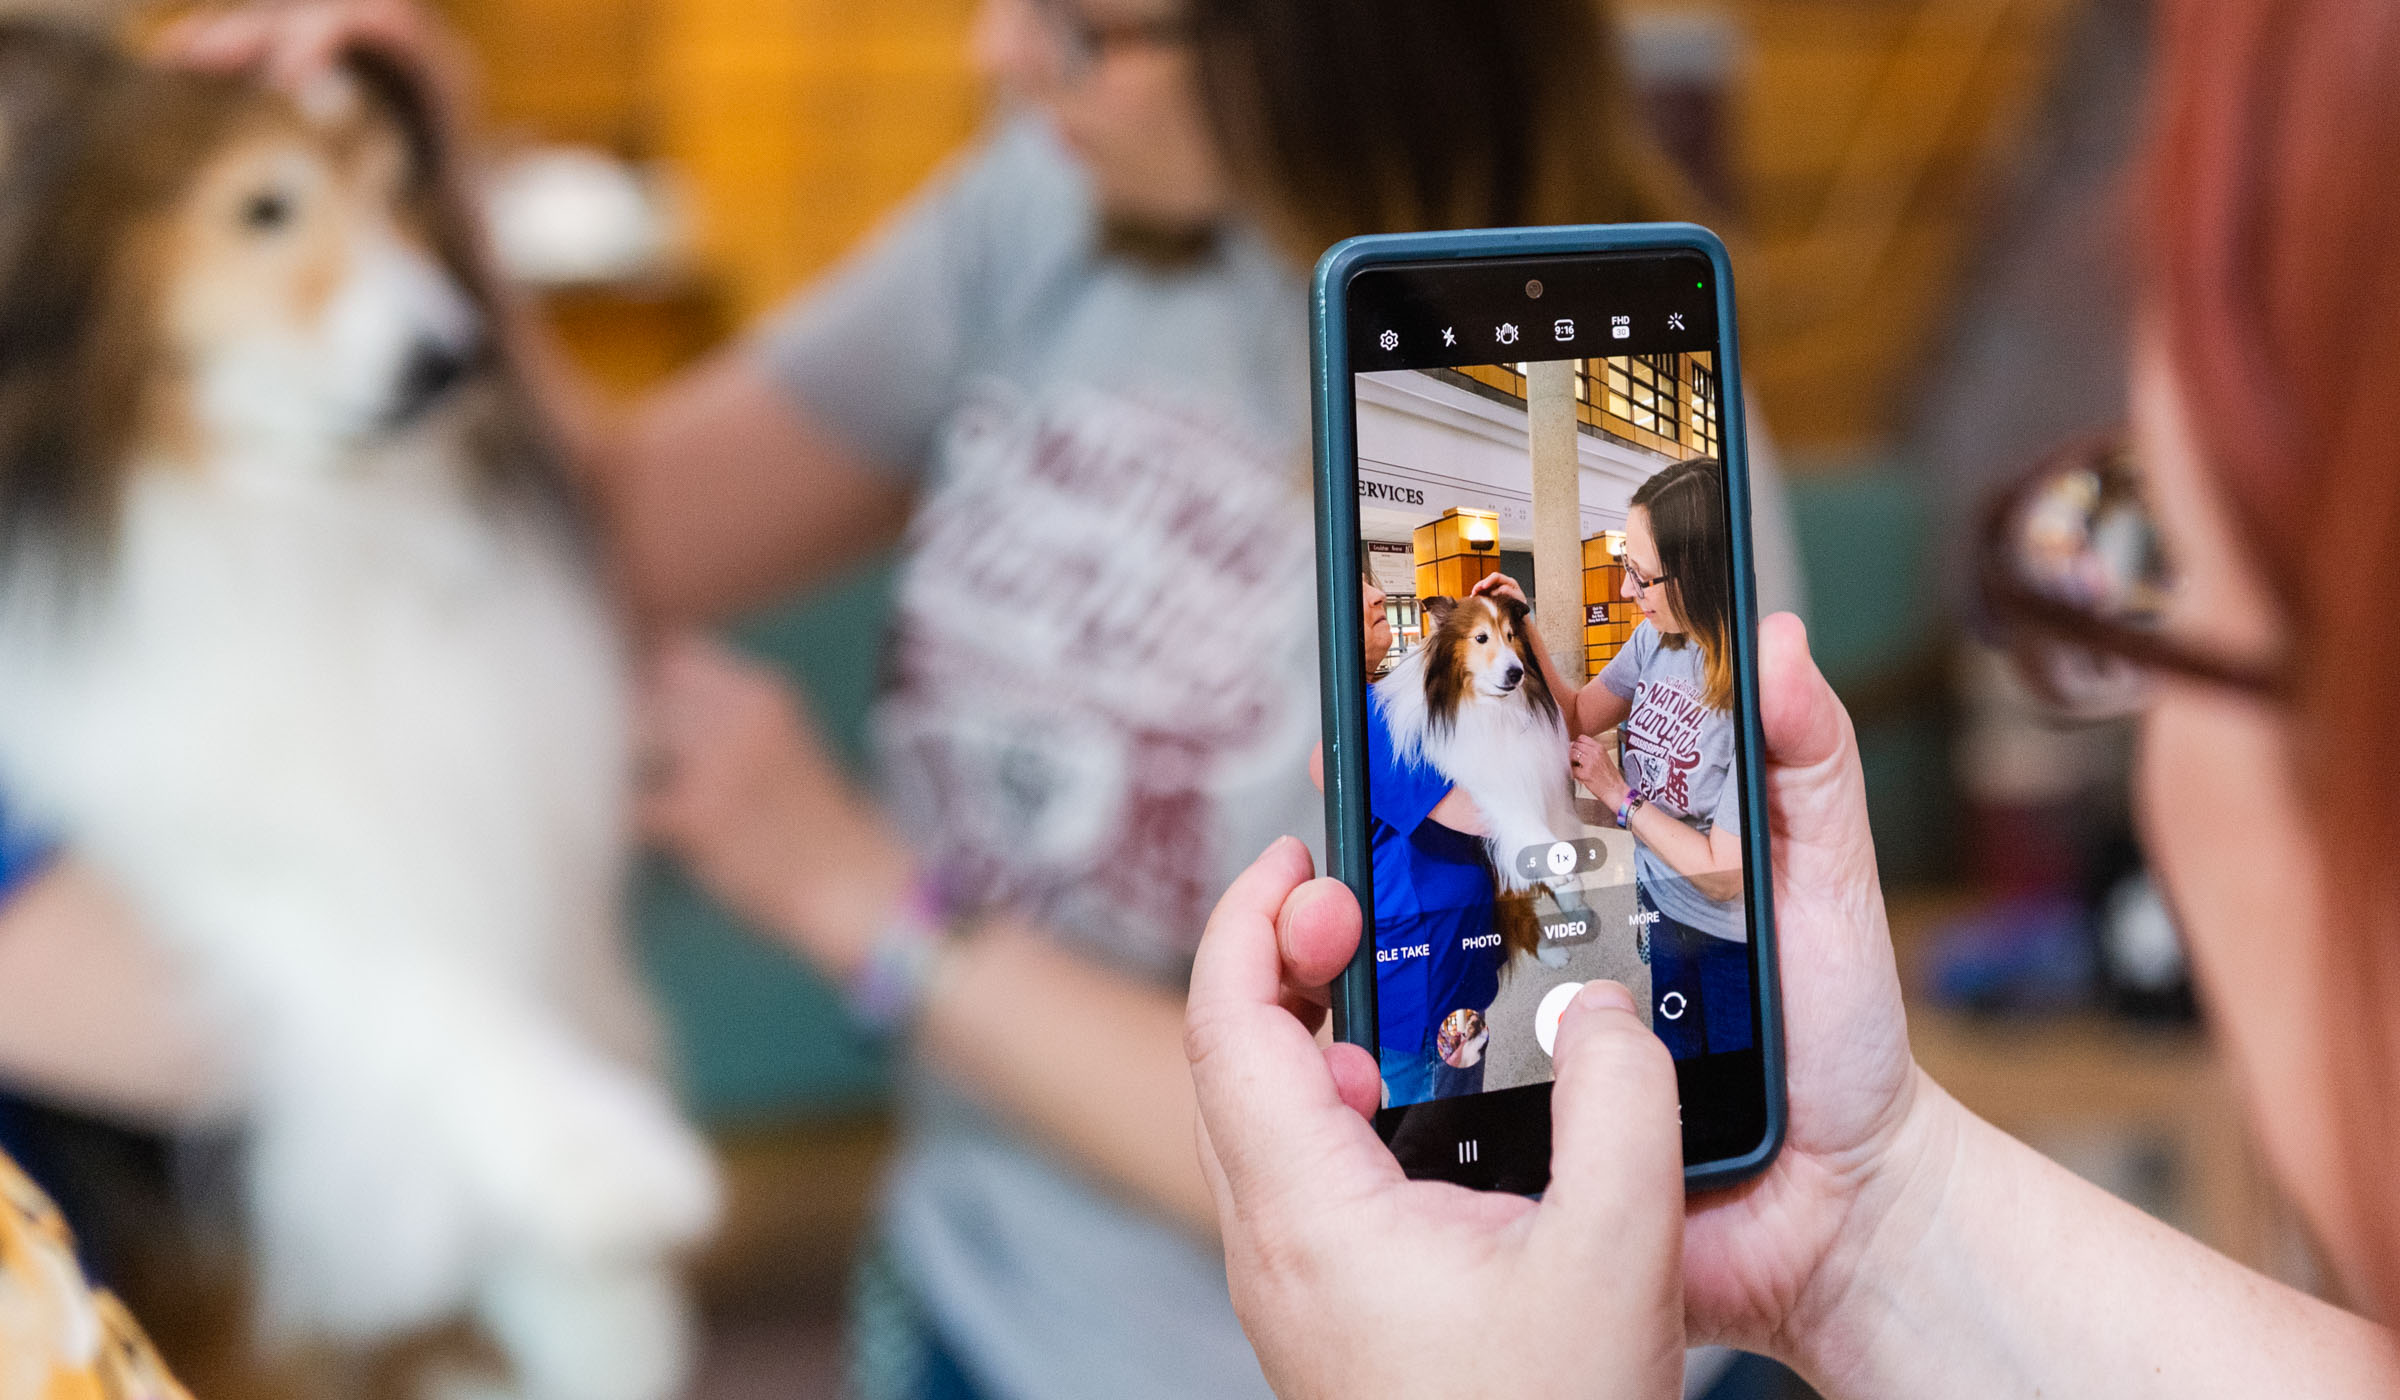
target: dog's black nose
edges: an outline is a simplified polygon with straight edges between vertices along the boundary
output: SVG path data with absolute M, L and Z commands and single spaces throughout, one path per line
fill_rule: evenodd
M 419 341 L 409 351 L 396 389 L 391 419 L 395 425 L 405 424 L 438 401 L 467 377 L 474 364 L 474 356 L 471 350 L 430 341 Z
M 1512 689 L 1522 680 L 1524 673 L 1522 666 L 1511 664 L 1504 673 L 1504 689 Z

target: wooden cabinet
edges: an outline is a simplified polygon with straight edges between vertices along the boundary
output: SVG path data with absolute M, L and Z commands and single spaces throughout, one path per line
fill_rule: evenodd
M 1417 597 L 1421 600 L 1438 596 L 1460 598 L 1480 579 L 1501 569 L 1496 516 L 1493 512 L 1452 507 L 1434 521 L 1415 528 L 1413 538 Z
M 1638 606 L 1623 596 L 1624 569 L 1613 552 L 1610 534 L 1592 536 L 1583 542 L 1583 574 L 1584 636 L 1587 676 L 1595 676 L 1618 653 L 1642 618 Z
M 974 133 L 984 102 L 966 47 L 974 0 L 652 0 L 656 10 L 652 88 L 660 155 L 673 162 L 696 196 L 701 256 L 721 280 L 735 316 L 745 319 L 767 308 L 850 247 Z

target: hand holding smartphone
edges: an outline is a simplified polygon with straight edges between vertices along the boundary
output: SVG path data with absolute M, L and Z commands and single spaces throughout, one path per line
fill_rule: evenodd
M 1366 937 L 1334 993 L 1335 1033 L 1376 1056 L 1382 1105 L 1375 1126 L 1411 1175 L 1524 1193 L 1543 1190 L 1551 1167 L 1551 1060 L 1559 1014 L 1586 981 L 1620 981 L 1677 1063 L 1687 1184 L 1720 1184 L 1762 1169 L 1781 1143 L 1785 1096 L 1767 869 L 1745 460 L 1729 266 L 1715 236 L 1688 224 L 1386 235 L 1341 243 L 1318 266 L 1314 307 L 1317 510 L 1330 864 L 1367 911 Z

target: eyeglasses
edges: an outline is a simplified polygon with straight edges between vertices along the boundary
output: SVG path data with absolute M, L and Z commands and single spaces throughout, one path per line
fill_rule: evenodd
M 1032 0 L 1033 7 L 1055 44 L 1060 61 L 1060 77 L 1068 87 L 1078 86 L 1087 80 L 1112 49 L 1131 46 L 1170 46 L 1188 43 L 1194 35 L 1190 20 L 1178 14 L 1140 18 L 1095 18 L 1085 13 L 1074 0 Z
M 1993 500 L 1985 516 L 1978 571 L 1982 604 L 2029 684 L 2046 699 L 2078 717 L 2098 719 L 2128 714 L 2146 702 L 2155 675 L 2169 673 L 2264 697 L 2280 697 L 2288 684 L 2281 669 L 2235 660 L 2198 642 L 2169 636 L 2165 620 L 2177 581 L 2137 471 L 2118 433 L 2079 440 L 2044 461 Z
M 1672 576 L 1664 574 L 1654 577 L 1646 577 L 1628 554 L 1621 555 L 1619 560 L 1627 575 L 1635 584 L 1638 590 L 1645 591 L 1657 586 L 1671 581 Z

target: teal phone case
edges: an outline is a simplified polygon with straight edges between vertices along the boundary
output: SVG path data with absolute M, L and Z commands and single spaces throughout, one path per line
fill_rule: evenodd
M 1330 871 L 1367 901 L 1369 864 L 1362 618 L 1356 603 L 1360 561 L 1354 404 L 1346 322 L 1348 283 L 1357 272 L 1385 264 L 1626 251 L 1684 251 L 1704 254 L 1711 261 L 1721 346 L 1722 454 L 1728 488 L 1745 507 L 1735 512 L 1731 532 L 1737 629 L 1736 667 L 1743 751 L 1744 849 L 1757 872 L 1770 870 L 1767 824 L 1756 669 L 1757 610 L 1748 512 L 1749 486 L 1732 271 L 1722 240 L 1706 228 L 1688 222 L 1447 231 L 1355 237 L 1329 248 L 1316 266 L 1312 290 L 1312 395 L 1326 814 Z M 1766 1131 L 1759 1145 L 1734 1157 L 1685 1164 L 1687 1189 L 1700 1190 L 1737 1181 L 1764 1169 L 1781 1147 L 1788 1115 L 1780 991 L 1770 880 L 1761 874 L 1751 885 L 1759 1041 L 1766 1080 Z M 1371 940 L 1364 940 L 1332 992 L 1334 1035 L 1374 1049 L 1376 980 Z

